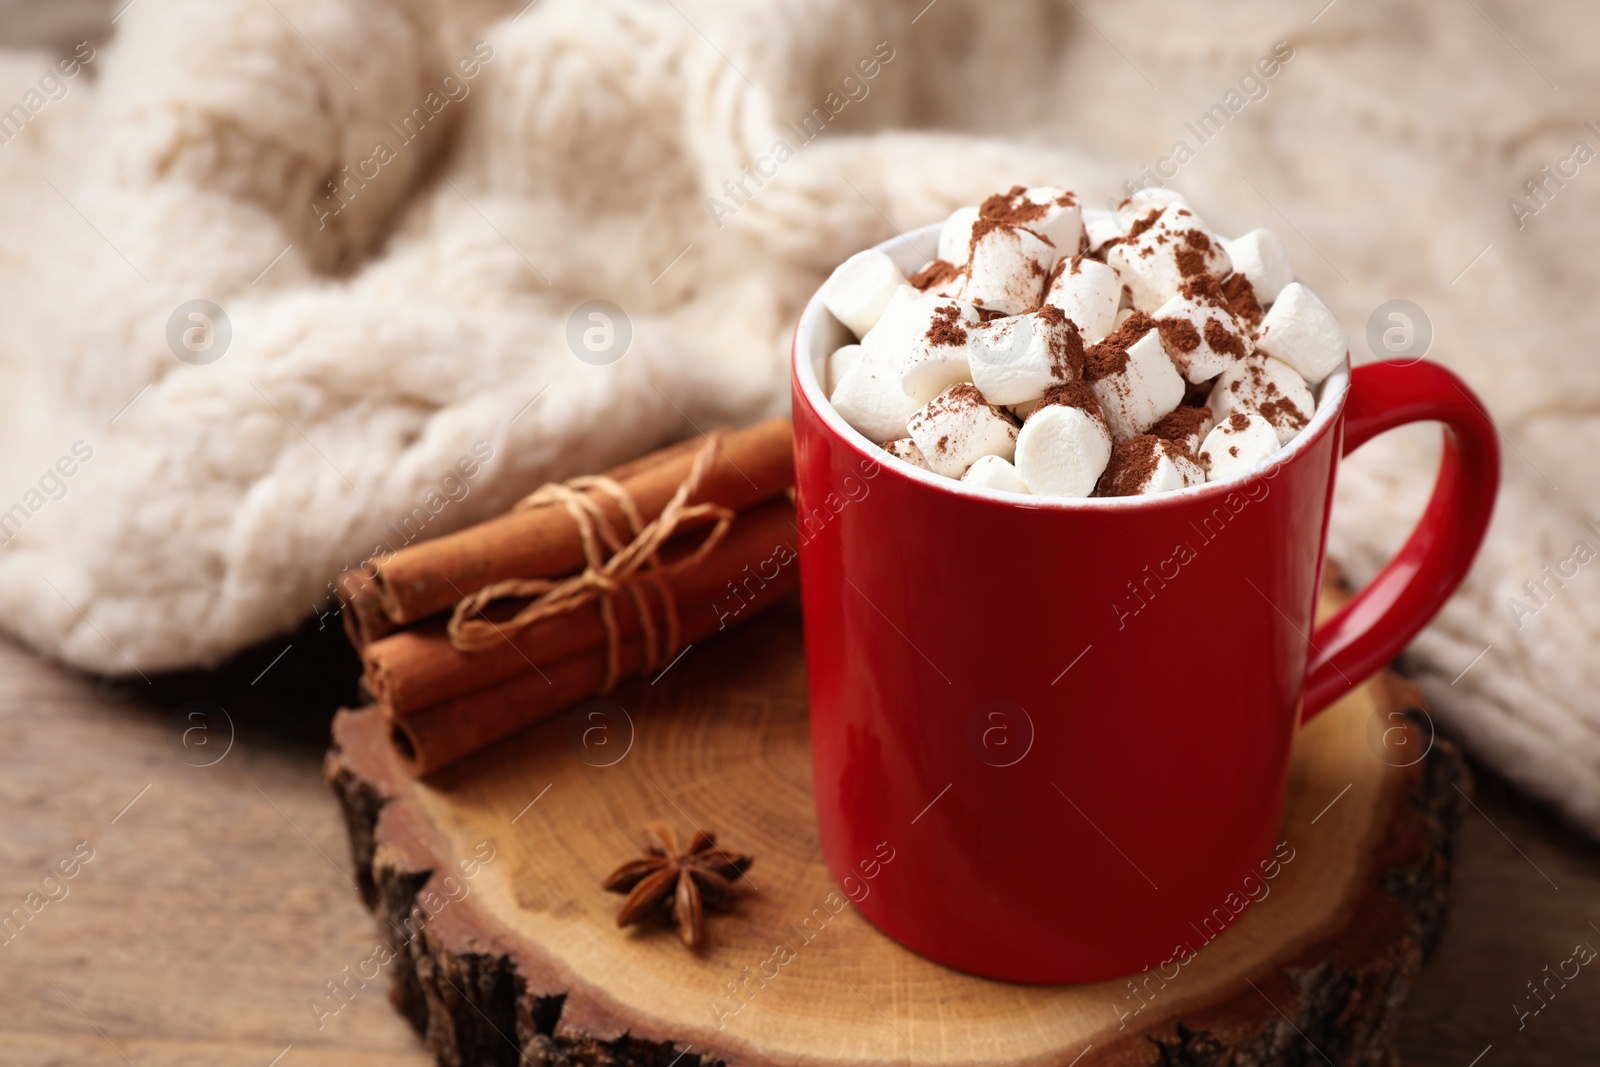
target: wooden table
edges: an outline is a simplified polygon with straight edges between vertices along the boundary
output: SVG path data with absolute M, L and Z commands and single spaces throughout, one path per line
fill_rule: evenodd
M 252 651 L 218 672 L 111 685 L 74 677 L 0 644 L 0 912 L 19 906 L 80 839 L 94 847 L 94 857 L 0 949 L 0 1063 L 19 1067 L 199 1065 L 258 1067 L 321 1064 L 426 1065 L 420 1045 L 386 1001 L 386 974 L 360 988 L 331 1016 L 325 982 L 344 980 L 373 954 L 377 934 L 353 887 L 350 855 L 336 805 L 321 777 L 331 711 L 353 697 L 356 666 L 335 630 L 310 630 Z M 1568 957 L 1576 941 L 1599 944 L 1600 858 L 1594 847 L 1480 769 L 1476 808 L 1463 823 L 1453 913 L 1437 956 L 1424 971 L 1404 1016 L 1400 1050 L 1412 1067 L 1466 1067 L 1491 1044 L 1479 1067 L 1568 1065 L 1600 1058 L 1600 977 L 1584 971 L 1519 1032 L 1513 1004 L 1526 1004 L 1526 984 Z M 192 698 L 225 707 L 228 717 L 173 717 Z M 233 747 L 213 766 L 203 767 L 225 744 L 231 719 Z

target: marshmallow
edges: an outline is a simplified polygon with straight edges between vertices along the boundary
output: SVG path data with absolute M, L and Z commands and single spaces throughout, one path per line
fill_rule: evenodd
M 930 470 L 929 466 L 921 450 L 911 438 L 902 438 L 885 443 L 882 447 L 888 453 L 897 459 L 924 470 Z
M 1212 412 L 1209 407 L 1179 406 L 1160 420 L 1148 431 L 1151 435 L 1182 444 L 1190 453 L 1197 454 L 1202 441 L 1214 424 Z
M 923 298 L 925 294 L 908 284 L 895 290 L 872 329 L 860 338 L 860 343 L 864 349 L 877 349 L 880 354 L 887 352 L 892 355 L 898 352 L 897 346 L 911 330 L 909 305 Z M 872 340 L 875 333 L 878 339 Z
M 1158 210 L 1174 205 L 1186 208 L 1190 207 L 1188 201 L 1174 190 L 1164 187 L 1146 187 L 1137 190 L 1117 205 L 1116 214 L 1122 225 L 1126 228 L 1139 219 L 1149 214 L 1151 210 Z
M 1095 492 L 1096 497 L 1118 497 L 1157 494 L 1203 484 L 1206 472 L 1184 446 L 1176 442 L 1146 434 L 1118 443 L 1113 449 L 1105 471 Z
M 1015 468 L 1033 495 L 1080 498 L 1091 495 L 1111 455 L 1113 439 L 1093 392 L 1080 382 L 1051 389 L 1025 422 L 1016 440 Z
M 1085 343 L 1097 342 L 1115 329 L 1117 313 L 1122 292 L 1122 283 L 1114 270 L 1101 262 L 1080 256 L 1059 262 L 1051 278 L 1045 298 L 1045 304 L 1060 308 L 1078 327 Z
M 1226 298 L 1215 280 L 1208 276 L 1202 276 L 1183 286 L 1179 294 L 1166 302 L 1153 314 L 1162 343 L 1169 357 L 1187 382 L 1199 384 L 1212 379 L 1246 356 L 1250 346 L 1243 329 L 1229 308 Z
M 1314 293 L 1301 283 L 1291 282 L 1283 288 L 1263 318 L 1256 344 L 1258 349 L 1295 369 L 1310 384 L 1317 384 L 1341 364 L 1348 352 L 1348 335 L 1331 312 Z
M 1044 238 L 1053 245 L 1057 259 L 1070 258 L 1078 253 L 1084 234 L 1081 208 L 1074 193 L 1055 187 L 1031 187 L 1014 186 L 1007 193 L 990 196 L 979 208 L 980 216 L 1021 226 Z
M 965 269 L 941 259 L 935 259 L 928 263 L 910 278 L 910 284 L 915 288 L 927 294 L 948 297 L 959 297 L 965 282 Z
M 1220 280 L 1232 272 L 1231 264 L 1221 243 L 1192 211 L 1180 205 L 1170 205 L 1142 217 L 1133 223 L 1125 240 L 1108 248 L 1106 259 L 1129 289 L 1133 308 L 1149 313 L 1153 312 L 1178 292 L 1183 284 L 1201 274 L 1210 274 Z
M 1206 470 L 1206 480 L 1214 482 L 1240 476 L 1256 469 L 1279 449 L 1278 436 L 1272 426 L 1260 414 L 1236 412 L 1218 423 L 1208 434 L 1198 455 Z
M 1166 354 L 1152 320 L 1143 314 L 1135 314 L 1118 331 L 1087 351 L 1085 377 L 1091 385 L 1103 411 L 1114 439 L 1120 441 L 1142 434 L 1181 403 L 1185 392 L 1183 381 Z
M 982 455 L 997 455 L 1009 461 L 1013 457 L 1018 430 L 1005 414 L 987 402 L 980 391 L 968 382 L 950 387 L 914 413 L 906 422 L 910 437 L 919 446 L 932 472 L 957 479 Z
M 849 368 L 860 356 L 863 348 L 858 344 L 841 346 L 830 354 L 826 362 L 826 382 L 829 392 L 840 382 Z
M 858 338 L 862 337 L 876 324 L 896 290 L 908 282 L 888 254 L 877 250 L 867 250 L 853 255 L 833 271 L 821 290 L 823 305 Z
M 983 455 L 960 477 L 963 482 L 980 487 L 1022 494 L 1029 494 L 1029 486 L 1011 463 L 997 455 Z
M 961 301 L 922 294 L 911 289 L 913 296 L 893 301 L 877 324 L 861 342 L 864 348 L 890 359 L 898 371 L 902 391 L 919 403 L 925 403 L 953 384 L 968 380 L 969 372 L 968 354 L 972 341 L 972 334 L 980 319 L 975 309 Z
M 1264 308 L 1273 303 L 1285 287 L 1294 280 L 1287 249 L 1274 232 L 1259 227 L 1232 241 L 1222 240 L 1235 272 L 1243 275 L 1249 280 L 1258 304 Z
M 1073 194 L 1054 187 L 1015 187 L 951 214 L 940 232 L 938 254 L 907 280 L 888 257 L 874 251 L 853 256 L 830 275 L 821 295 L 827 309 L 860 340 L 834 349 L 818 368 L 838 415 L 900 462 L 981 488 L 1040 497 L 1127 496 L 1173 491 L 1255 471 L 1308 425 L 1317 406 L 1313 386 L 1348 358 L 1348 336 L 1321 301 L 1293 279 L 1286 250 L 1277 235 L 1260 228 L 1228 242 L 1213 234 L 1178 194 L 1164 188 L 1139 190 L 1112 210 L 1083 209 Z
M 1085 212 L 1084 221 L 1085 230 L 1089 252 L 1096 252 L 1108 242 L 1123 237 L 1127 229 L 1113 212 Z
M 1315 398 L 1306 383 L 1294 369 L 1274 358 L 1256 354 L 1238 362 L 1218 377 L 1206 401 L 1216 421 L 1223 422 L 1236 412 L 1261 415 L 1274 429 L 1280 445 L 1286 445 L 1308 424 L 1315 411 Z
M 971 379 L 992 405 L 1012 405 L 1039 398 L 1052 386 L 1081 378 L 1084 366 L 1084 346 L 1077 329 L 1059 308 L 1047 306 L 1034 312 L 998 319 L 977 330 L 968 355 Z
M 835 385 L 830 401 L 838 414 L 853 428 L 875 443 L 906 437 L 908 418 L 920 408 L 919 402 L 907 396 L 900 385 L 900 377 L 892 354 L 863 345 L 860 352 Z
M 941 230 L 937 248 L 937 258 L 946 261 L 959 268 L 968 263 L 972 228 L 979 216 L 979 208 L 975 206 L 966 206 L 957 209 L 949 216 Z
M 1055 248 L 1045 239 L 1022 227 L 990 219 L 980 219 L 973 229 L 974 239 L 963 298 L 981 309 L 1012 315 L 1040 306 L 1045 281 L 1056 260 Z

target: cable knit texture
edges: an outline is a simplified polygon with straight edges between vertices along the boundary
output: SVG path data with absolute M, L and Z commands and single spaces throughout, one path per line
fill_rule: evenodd
M 1600 31 L 1594 5 L 1302 5 L 941 0 L 912 2 L 657 0 L 274 0 L 140 0 L 80 73 L 0 146 L 0 372 L 4 375 L 0 504 L 14 519 L 0 530 L 0 620 L 39 651 L 84 669 L 122 675 L 213 663 L 327 608 L 330 578 L 381 548 L 448 531 L 499 511 L 543 481 L 605 466 L 689 431 L 784 409 L 787 335 L 802 301 L 845 255 L 1018 181 L 1069 185 L 1099 204 L 1186 142 L 1172 180 L 1223 233 L 1269 225 L 1288 241 L 1297 269 L 1349 326 L 1359 362 L 1372 310 L 1398 296 L 1426 309 L 1438 358 L 1481 391 L 1505 433 L 1505 489 L 1495 528 L 1471 579 L 1410 652 L 1439 717 L 1484 759 L 1600 833 L 1600 574 L 1594 455 L 1600 454 L 1600 389 L 1592 299 L 1600 169 L 1568 163 L 1551 182 L 1540 171 L 1600 142 L 1581 105 L 1600 85 L 1580 46 Z M 1412 428 L 1367 446 L 1343 470 L 1333 525 L 1334 550 L 1362 580 L 1376 572 L 1420 510 L 1438 453 L 1436 432 Z M 597 367 L 574 357 L 566 339 L 572 309 L 594 298 L 625 308 L 634 336 L 623 359 Z M 166 332 L 175 307 L 201 297 L 225 308 L 233 338 L 222 358 L 201 367 L 175 359 Z M 25 98 L 55 58 L 14 52 L 0 58 L 0 109 Z M 1293 52 L 1272 80 L 1240 83 L 1279 40 Z M 474 447 L 493 456 L 463 485 L 443 480 Z M 1202 139 L 1191 124 L 1222 102 L 1226 126 Z M 45 474 L 78 443 L 80 459 L 69 478 Z

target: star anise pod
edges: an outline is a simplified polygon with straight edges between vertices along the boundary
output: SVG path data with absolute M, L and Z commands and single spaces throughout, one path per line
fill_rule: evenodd
M 626 862 L 605 879 L 602 887 L 608 891 L 628 894 L 616 919 L 619 927 L 635 924 L 655 915 L 675 925 L 684 943 L 692 948 L 704 943 L 704 909 L 723 905 L 735 896 L 734 882 L 753 862 L 752 856 L 730 854 L 716 847 L 714 834 L 697 829 L 686 848 L 681 848 L 678 836 L 668 824 L 653 821 L 646 829 L 649 840 L 644 857 Z

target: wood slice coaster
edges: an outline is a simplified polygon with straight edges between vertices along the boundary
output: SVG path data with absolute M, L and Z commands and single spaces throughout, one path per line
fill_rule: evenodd
M 611 701 L 544 722 L 420 784 L 406 776 L 388 744 L 384 720 L 373 710 L 340 712 L 326 771 L 344 808 L 363 892 L 388 942 L 361 975 L 390 970 L 393 1000 L 443 1064 L 935 1064 L 1390 1064 L 1395 1015 L 1444 921 L 1450 864 L 1466 773 L 1457 750 L 1432 736 L 1416 690 L 1390 673 L 1373 678 L 1302 731 L 1294 757 L 1283 838 L 1293 853 L 1258 904 L 1180 966 L 1090 986 L 1028 987 L 968 977 L 914 955 L 876 931 L 843 899 L 823 865 L 812 807 L 802 646 L 797 608 L 788 604 L 720 640 L 695 649 L 656 683 L 622 686 Z M 610 870 L 641 852 L 643 825 L 659 818 L 686 836 L 694 826 L 715 830 L 726 848 L 755 854 L 754 890 L 707 919 L 709 945 L 692 952 L 666 926 L 615 927 L 621 898 L 599 889 Z

